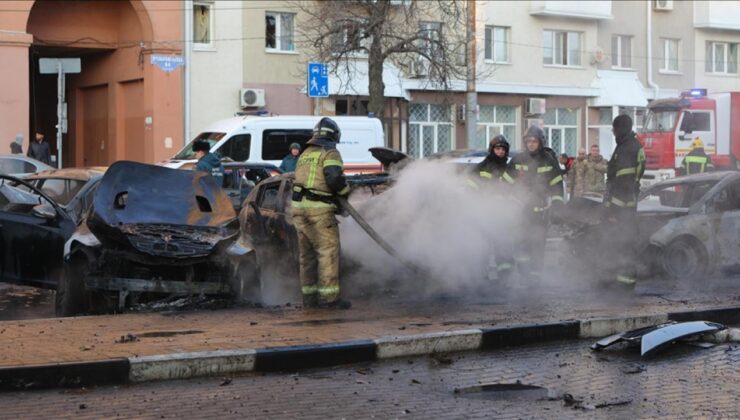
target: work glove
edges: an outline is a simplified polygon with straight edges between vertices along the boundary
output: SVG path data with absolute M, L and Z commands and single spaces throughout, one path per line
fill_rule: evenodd
M 335 200 L 335 214 L 345 218 L 350 216 L 350 214 L 348 210 L 342 205 L 342 200 Z M 338 196 L 344 200 L 348 200 L 348 194 L 346 195 L 340 195 Z

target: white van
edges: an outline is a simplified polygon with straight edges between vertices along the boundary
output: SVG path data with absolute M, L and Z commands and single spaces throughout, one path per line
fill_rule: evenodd
M 312 135 L 312 129 L 322 116 L 283 116 L 271 117 L 246 116 L 226 119 L 213 123 L 197 136 L 171 159 L 158 164 L 172 168 L 183 168 L 192 167 L 196 161 L 191 147 L 196 140 L 207 140 L 211 145 L 210 151 L 219 153 L 222 158 L 228 158 L 237 162 L 255 162 L 270 163 L 277 166 L 288 153 L 290 144 L 297 143 L 303 148 Z M 382 168 L 378 161 L 373 158 L 368 149 L 372 147 L 384 147 L 384 139 L 382 125 L 378 119 L 365 117 L 341 117 L 331 117 L 341 128 L 341 138 L 338 148 L 343 158 L 346 175 L 381 172 Z

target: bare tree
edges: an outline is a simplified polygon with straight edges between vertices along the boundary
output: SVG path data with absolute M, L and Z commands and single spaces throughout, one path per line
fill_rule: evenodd
M 330 64 L 331 71 L 337 76 L 342 72 L 350 78 L 357 58 L 366 59 L 368 64 L 369 96 L 368 110 L 379 117 L 383 117 L 385 84 L 383 78 L 384 63 L 391 62 L 401 68 L 405 68 L 409 77 L 422 76 L 425 81 L 443 90 L 448 90 L 452 80 L 465 78 L 465 8 L 467 2 L 458 0 L 325 0 L 294 2 L 299 13 L 297 29 L 298 41 L 306 46 L 311 59 Z

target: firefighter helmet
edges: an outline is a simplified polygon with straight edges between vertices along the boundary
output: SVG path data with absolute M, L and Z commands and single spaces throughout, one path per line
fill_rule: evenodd
M 335 121 L 328 117 L 324 117 L 316 124 L 313 130 L 313 139 L 324 139 L 339 143 L 341 136 L 341 131 L 339 127 Z
M 693 149 L 700 148 L 704 148 L 704 144 L 700 137 L 696 137 L 692 142 L 691 147 Z

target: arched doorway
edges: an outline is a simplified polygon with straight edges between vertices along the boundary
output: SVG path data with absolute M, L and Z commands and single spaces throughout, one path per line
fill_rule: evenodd
M 39 73 L 39 57 L 56 58 L 80 57 L 82 73 L 66 75 L 67 133 L 62 136 L 63 166 L 104 166 L 121 159 L 151 163 L 168 157 L 162 139 L 181 135 L 182 130 L 180 76 L 179 71 L 164 75 L 148 62 L 151 53 L 179 53 L 179 45 L 171 42 L 162 49 L 156 39 L 179 39 L 181 32 L 179 1 L 169 1 L 163 13 L 149 14 L 150 10 L 166 2 L 148 1 L 102 1 L 68 0 L 64 2 L 36 0 L 30 10 L 25 31 L 34 37 L 29 49 L 28 75 L 29 85 L 29 134 L 38 129 L 44 133 L 52 149 L 56 152 L 57 96 L 57 76 Z M 160 100 L 163 96 L 168 100 L 163 104 Z

